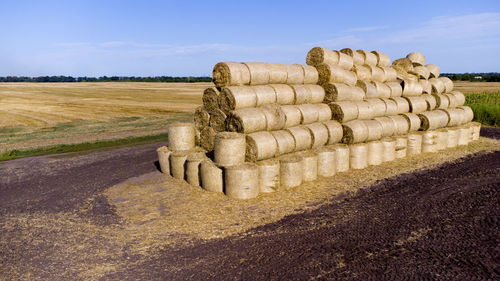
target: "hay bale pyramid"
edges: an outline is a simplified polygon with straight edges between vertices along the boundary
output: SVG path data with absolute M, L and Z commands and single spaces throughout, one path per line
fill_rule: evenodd
M 464 106 L 465 95 L 453 89 L 453 83 L 448 77 L 441 77 L 438 65 L 426 64 L 424 55 L 414 52 L 392 62 L 386 54 L 376 51 L 355 50 L 348 48 L 338 51 L 315 46 L 306 56 L 306 65 L 251 62 L 220 62 L 213 67 L 213 86 L 203 92 L 203 105 L 195 110 L 193 123 L 173 123 L 168 127 L 169 146 L 157 149 L 162 172 L 211 192 L 222 192 L 231 198 L 246 199 L 257 197 L 261 193 L 277 192 L 295 187 L 319 177 L 333 177 L 337 174 L 423 153 L 431 153 L 466 144 L 479 138 L 480 123 L 472 122 L 473 113 L 470 107 Z

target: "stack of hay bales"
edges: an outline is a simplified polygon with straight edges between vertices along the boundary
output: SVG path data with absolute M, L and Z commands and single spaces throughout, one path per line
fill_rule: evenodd
M 196 109 L 193 123 L 175 123 L 168 128 L 169 146 L 158 149 L 161 171 L 209 191 L 223 192 L 231 198 L 248 199 L 266 193 L 292 188 L 320 177 L 332 177 L 337 173 L 379 164 L 423 152 L 432 152 L 462 144 L 478 138 L 480 125 L 471 122 L 473 115 L 469 107 L 464 107 L 465 95 L 453 90 L 453 83 L 447 77 L 439 77 L 439 67 L 425 64 L 425 57 L 417 52 L 391 63 L 390 58 L 382 52 L 347 49 L 336 51 L 315 46 L 307 55 L 306 65 L 247 62 L 248 63 L 222 62 L 215 65 L 213 71 L 214 87 L 207 88 L 203 94 L 203 105 Z

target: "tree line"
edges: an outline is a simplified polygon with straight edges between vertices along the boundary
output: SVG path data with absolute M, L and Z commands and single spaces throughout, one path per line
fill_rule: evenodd
M 41 76 L 37 77 L 15 76 L 7 76 L 5 77 L 0 77 L 0 82 L 188 82 L 186 83 L 195 82 L 210 82 L 212 81 L 211 77 L 199 76 L 201 77 L 181 77 L 163 76 L 147 77 L 125 76 L 113 76 L 89 77 L 85 76 L 83 77 L 61 76 Z
M 482 82 L 500 82 L 500 73 L 495 72 L 491 72 L 489 73 L 464 73 L 460 74 L 452 73 L 442 73 L 441 76 L 446 76 L 455 81 L 461 81 Z

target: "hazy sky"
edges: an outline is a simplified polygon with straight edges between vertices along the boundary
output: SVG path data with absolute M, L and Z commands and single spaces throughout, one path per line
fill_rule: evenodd
M 422 52 L 430 63 L 438 64 L 443 72 L 479 72 L 500 71 L 500 1 L 461 0 L 449 1 L 275 1 L 146 1 L 92 1 L 47 1 L 0 0 L 0 76 L 15 75 L 39 76 L 46 75 L 100 76 L 105 75 L 170 76 L 209 76 L 214 64 L 220 61 L 258 61 L 288 63 L 304 63 L 307 52 L 315 45 L 337 50 L 346 47 L 386 52 L 394 60 L 412 51 Z

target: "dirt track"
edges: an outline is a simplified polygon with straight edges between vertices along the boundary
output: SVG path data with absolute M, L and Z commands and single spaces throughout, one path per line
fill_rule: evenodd
M 436 169 L 407 174 L 383 181 L 351 197 L 339 198 L 315 210 L 285 217 L 280 221 L 257 228 L 247 233 L 233 237 L 196 243 L 191 247 L 158 249 L 152 256 L 133 258 L 116 272 L 103 278 L 121 280 L 201 280 L 205 279 L 272 280 L 336 279 L 355 280 L 400 280 L 404 279 L 475 280 L 500 278 L 498 262 L 500 255 L 500 152 L 475 155 L 454 163 L 447 163 Z M 52 213 L 74 211 L 90 198 L 94 198 L 92 211 L 84 214 L 96 224 L 120 223 L 118 217 L 101 193 L 105 189 L 128 178 L 154 171 L 155 151 L 157 144 L 83 155 L 75 158 L 41 157 L 7 162 L 0 165 L 0 218 L 7 214 L 43 212 Z M 19 262 L 19 256 L 8 255 L 10 245 L 0 244 L 0 266 Z M 498 136 L 498 128 L 481 131 L 491 136 Z M 15 232 L 5 232 L 0 229 L 0 236 L 21 235 Z M 41 251 L 28 244 L 21 250 Z M 9 276 L 0 270 L 0 278 Z

